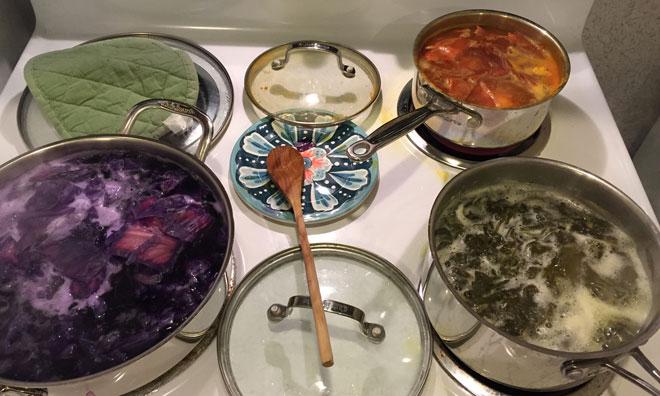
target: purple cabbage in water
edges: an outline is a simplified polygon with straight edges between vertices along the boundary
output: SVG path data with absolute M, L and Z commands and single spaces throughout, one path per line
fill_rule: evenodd
M 226 214 L 217 211 L 218 205 L 209 188 L 177 165 L 149 156 L 120 151 L 111 151 L 70 157 L 46 163 L 0 187 L 0 263 L 0 377 L 20 381 L 57 381 L 88 375 L 117 365 L 143 352 L 170 334 L 194 311 L 209 292 L 219 274 L 228 242 Z

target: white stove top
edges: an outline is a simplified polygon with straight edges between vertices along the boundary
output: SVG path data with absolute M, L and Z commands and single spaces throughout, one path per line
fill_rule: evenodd
M 423 273 L 427 249 L 427 221 L 433 201 L 442 187 L 457 171 L 433 161 L 412 145 L 408 139 L 403 138 L 379 151 L 380 181 L 372 200 L 367 206 L 337 222 L 309 229 L 311 242 L 332 242 L 353 245 L 378 254 L 396 265 L 417 285 Z M 581 167 L 606 179 L 625 192 L 653 217 L 652 210 L 584 51 L 569 48 L 572 69 L 570 80 L 562 92 L 552 103 L 550 111 L 552 126 L 549 141 L 540 156 L 559 160 Z M 256 120 L 248 100 L 243 94 L 243 78 L 247 65 L 266 48 L 281 43 L 276 41 L 267 46 L 235 45 L 199 42 L 222 62 L 228 71 L 234 85 L 235 97 L 233 118 L 226 134 L 205 162 L 218 176 L 230 194 L 236 227 L 236 241 L 241 249 L 247 271 L 267 257 L 296 244 L 295 228 L 273 223 L 257 215 L 243 203 L 232 189 L 228 174 L 231 149 L 241 133 Z M 27 150 L 20 136 L 16 121 L 17 105 L 25 85 L 22 70 L 27 60 L 40 53 L 73 46 L 89 37 L 80 37 L 73 40 L 55 39 L 35 35 L 30 41 L 0 96 L 0 164 Z M 382 109 L 376 121 L 367 127 L 371 130 L 395 116 L 397 99 L 401 89 L 413 74 L 409 46 L 397 44 L 386 51 L 367 48 L 358 48 L 376 64 L 383 79 Z M 158 390 L 159 395 L 227 395 L 219 372 L 214 342 L 200 358 L 179 377 Z M 434 362 L 425 391 L 426 395 L 467 394 Z M 620 378 L 615 378 L 606 394 L 626 395 L 639 394 L 639 390 Z M 642 348 L 656 363 L 660 363 L 660 334 Z M 649 378 L 632 361 L 628 361 L 626 367 L 645 378 Z

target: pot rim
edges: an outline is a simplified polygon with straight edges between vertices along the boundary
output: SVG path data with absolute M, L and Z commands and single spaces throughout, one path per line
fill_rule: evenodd
M 185 327 L 201 310 L 207 303 L 218 287 L 219 283 L 223 278 L 231 257 L 234 238 L 234 222 L 232 209 L 228 194 L 215 174 L 205 163 L 188 153 L 154 140 L 138 136 L 108 134 L 80 137 L 58 141 L 23 153 L 7 161 L 0 166 L 0 176 L 9 168 L 34 157 L 38 157 L 46 153 L 60 149 L 67 146 L 82 147 L 78 152 L 106 149 L 117 142 L 122 142 L 134 145 L 138 148 L 143 147 L 151 147 L 164 157 L 192 174 L 197 175 L 201 172 L 211 183 L 206 183 L 216 197 L 224 200 L 225 204 L 223 208 L 226 212 L 227 230 L 228 237 L 226 250 L 218 274 L 209 289 L 206 295 L 196 308 L 179 326 L 158 342 L 143 352 L 121 363 L 98 372 L 83 376 L 64 380 L 39 382 L 19 381 L 0 377 L 0 382 L 5 385 L 29 388 L 40 388 L 52 386 L 70 385 L 99 377 L 126 366 L 144 357 L 165 344 L 182 331 Z
M 300 127 L 313 128 L 324 128 L 339 125 L 345 122 L 353 119 L 371 107 L 382 93 L 381 80 L 380 74 L 375 64 L 365 55 L 353 48 L 338 43 L 320 40 L 297 40 L 275 46 L 267 49 L 259 54 L 247 67 L 244 77 L 244 91 L 251 103 L 268 116 L 284 124 Z M 375 93 L 363 107 L 344 117 L 339 120 L 325 123 L 321 123 L 296 121 L 281 117 L 279 114 L 270 112 L 255 98 L 249 83 L 250 77 L 255 71 L 254 69 L 264 58 L 271 57 L 271 54 L 284 49 L 294 44 L 304 41 L 313 42 L 323 45 L 335 47 L 341 50 L 345 50 L 362 59 L 369 67 L 373 73 L 375 80 L 374 85 Z
M 519 15 L 502 11 L 486 9 L 471 9 L 458 11 L 443 15 L 426 24 L 417 35 L 414 42 L 413 51 L 413 58 L 418 76 L 423 76 L 420 70 L 418 59 L 419 49 L 426 39 L 438 32 L 437 26 L 443 22 L 456 17 L 467 16 L 492 15 L 507 19 L 514 20 L 526 25 L 547 37 L 550 42 L 555 46 L 561 56 L 558 60 L 563 63 L 562 73 L 564 78 L 561 83 L 554 92 L 543 99 L 524 106 L 505 108 L 500 108 L 485 106 L 480 106 L 472 104 L 453 98 L 434 85 L 424 77 L 423 80 L 428 82 L 428 86 L 439 94 L 443 95 L 464 106 L 477 110 L 500 111 L 521 110 L 530 108 L 544 103 L 556 97 L 568 82 L 571 68 L 570 61 L 568 54 L 562 43 L 547 29 L 533 21 Z M 440 32 L 446 29 L 439 29 Z
M 638 216 L 642 220 L 642 224 L 650 229 L 654 235 L 656 241 L 660 246 L 660 232 L 653 222 L 640 206 L 618 188 L 607 181 L 579 167 L 556 160 L 534 157 L 511 157 L 490 160 L 462 172 L 453 178 L 445 185 L 436 198 L 431 210 L 428 227 L 428 240 L 434 266 L 439 272 L 445 285 L 459 302 L 480 324 L 484 325 L 510 341 L 538 352 L 556 356 L 567 360 L 576 359 L 604 359 L 625 354 L 649 340 L 660 327 L 660 314 L 656 312 L 655 315 L 647 325 L 645 329 L 627 342 L 615 348 L 607 350 L 587 352 L 572 352 L 549 349 L 526 341 L 521 338 L 510 335 L 492 324 L 474 311 L 470 305 L 454 287 L 447 277 L 439 262 L 436 251 L 433 247 L 434 228 L 440 206 L 447 196 L 448 186 L 460 183 L 463 178 L 474 173 L 478 173 L 482 168 L 495 167 L 501 164 L 523 165 L 529 163 L 543 163 L 551 167 L 557 167 L 568 170 L 586 178 L 593 180 L 607 189 L 620 200 L 626 203 Z

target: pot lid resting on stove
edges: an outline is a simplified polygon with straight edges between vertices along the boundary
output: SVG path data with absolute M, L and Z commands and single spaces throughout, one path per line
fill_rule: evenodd
M 246 93 L 254 105 L 267 114 L 284 123 L 306 127 L 322 127 L 336 125 L 351 119 L 366 110 L 377 98 L 380 92 L 380 76 L 374 64 L 362 54 L 354 50 L 337 44 L 318 41 L 297 41 L 272 48 L 259 55 L 251 64 L 246 72 L 244 85 Z
M 334 367 L 324 368 L 319 360 L 301 255 L 297 248 L 285 250 L 265 260 L 247 275 L 236 291 L 223 315 L 218 344 L 218 350 L 221 372 L 231 394 L 252 395 L 279 394 L 312 395 L 381 395 L 385 394 L 416 395 L 420 393 L 430 369 L 431 345 L 430 332 L 420 300 L 404 275 L 388 262 L 372 254 L 350 246 L 331 244 L 313 244 L 312 249 L 315 259 L 334 356 Z
M 92 39 L 72 48 L 64 50 L 60 55 L 60 60 L 78 68 L 73 76 L 65 75 L 67 84 L 50 84 L 51 100 L 76 122 L 69 122 L 77 132 L 63 134 L 57 130 L 28 87 L 24 90 L 17 108 L 17 123 L 23 141 L 28 148 L 40 147 L 69 137 L 116 132 L 109 120 L 116 119 L 118 129 L 123 119 L 123 111 L 117 112 L 119 108 L 128 108 L 137 101 L 152 98 L 183 99 L 172 95 L 172 90 L 184 81 L 171 70 L 173 65 L 163 65 L 163 56 L 169 53 L 178 54 L 184 64 L 189 64 L 195 82 L 189 93 L 195 96 L 182 101 L 194 105 L 209 116 L 213 124 L 214 134 L 211 146 L 215 145 L 224 135 L 231 119 L 233 106 L 233 86 L 228 73 L 222 63 L 206 49 L 186 39 L 159 33 L 123 33 Z M 152 135 L 146 135 L 191 153 L 195 151 L 202 134 L 202 126 L 188 117 L 167 113 L 156 109 L 145 113 L 155 122 Z M 126 94 L 126 87 L 138 87 L 145 95 L 130 92 L 117 103 L 107 100 L 108 92 L 114 89 Z M 104 47 L 112 50 L 115 55 L 120 55 L 110 63 L 103 58 L 104 52 L 87 50 L 96 47 Z M 80 56 L 75 62 L 67 57 L 61 57 L 72 51 L 83 52 L 86 56 Z M 53 62 L 42 63 L 42 74 L 52 75 Z M 72 97 L 77 98 L 76 105 L 60 103 L 64 98 L 71 102 Z M 96 128 L 85 129 L 91 125 L 110 125 L 104 130 Z M 147 63 L 150 58 L 159 66 L 156 70 Z M 98 108 L 93 108 L 88 101 L 95 97 Z M 95 120 L 99 115 L 107 121 L 103 122 Z M 141 78 L 134 69 L 142 70 Z M 44 54 L 50 58 L 57 53 Z M 148 56 L 144 55 L 147 49 L 151 49 Z M 91 76 L 91 82 L 82 77 Z M 120 56 L 129 57 L 128 62 Z M 59 63 L 60 70 L 65 67 Z

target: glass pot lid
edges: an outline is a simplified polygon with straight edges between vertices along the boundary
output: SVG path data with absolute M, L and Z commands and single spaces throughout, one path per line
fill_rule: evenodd
M 309 304 L 304 269 L 299 249 L 288 249 L 265 260 L 246 276 L 236 290 L 223 315 L 218 344 L 219 361 L 223 378 L 231 394 L 238 395 L 381 395 L 385 394 L 416 395 L 420 393 L 429 371 L 432 346 L 430 332 L 420 300 L 405 276 L 390 263 L 365 251 L 349 246 L 333 244 L 312 244 L 334 357 L 334 367 L 324 368 L 319 359 L 312 314 Z
M 297 41 L 272 48 L 259 55 L 251 64 L 246 72 L 244 84 L 246 93 L 254 105 L 267 114 L 283 122 L 303 127 L 322 127 L 339 124 L 356 116 L 368 108 L 377 98 L 380 92 L 380 76 L 374 64 L 362 54 L 354 50 L 337 44 L 318 41 Z

